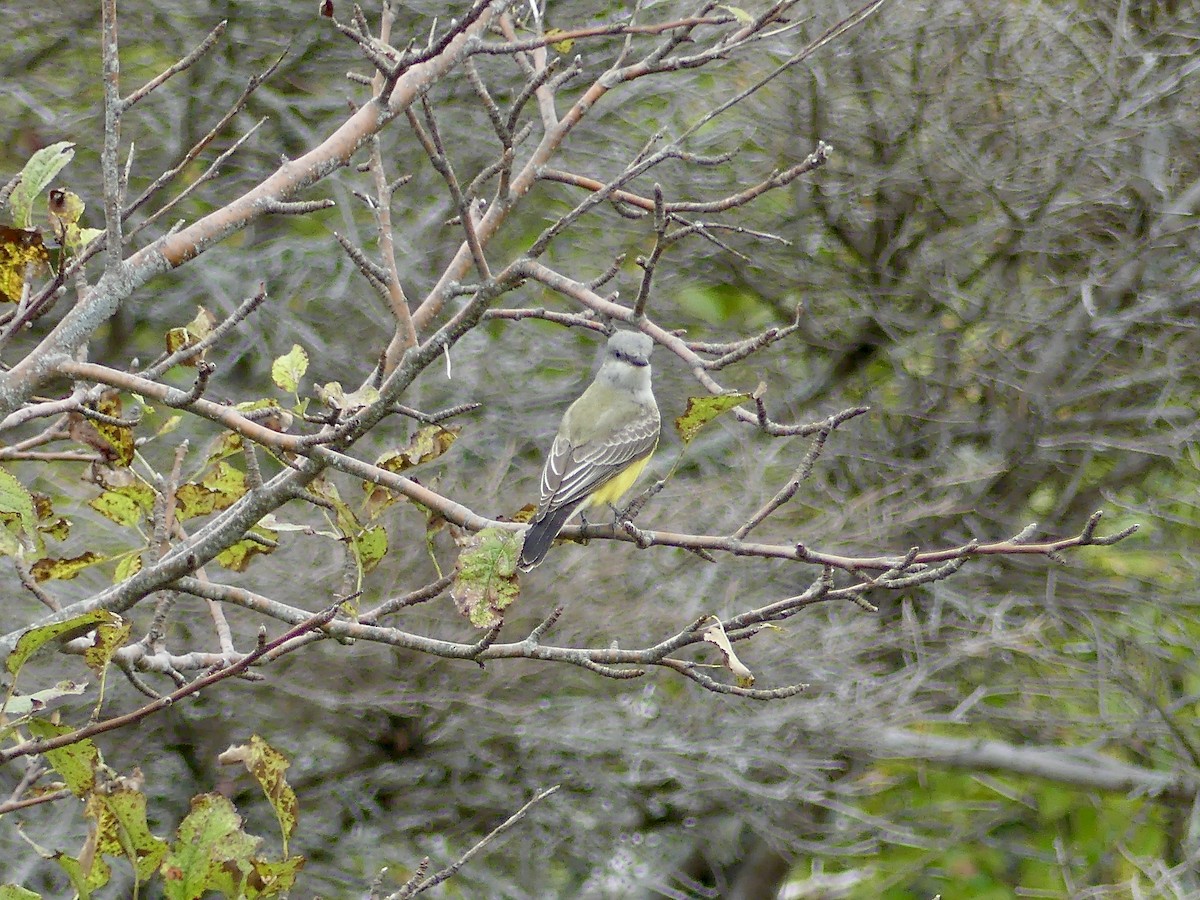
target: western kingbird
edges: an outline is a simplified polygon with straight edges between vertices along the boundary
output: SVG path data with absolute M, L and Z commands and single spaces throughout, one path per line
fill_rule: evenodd
M 540 563 L 562 527 L 576 511 L 603 504 L 613 504 L 630 489 L 654 453 L 660 433 L 660 419 L 651 384 L 650 357 L 654 341 L 643 333 L 618 331 L 609 339 L 602 364 L 593 382 L 566 411 L 542 472 L 540 504 L 525 537 L 518 566 L 526 572 Z

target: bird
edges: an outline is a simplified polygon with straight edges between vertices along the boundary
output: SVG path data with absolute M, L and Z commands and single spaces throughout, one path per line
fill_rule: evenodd
M 525 535 L 518 565 L 527 572 L 542 562 L 555 537 L 575 512 L 603 504 L 614 505 L 633 485 L 656 450 L 660 432 L 660 414 L 652 391 L 650 358 L 655 342 L 646 334 L 630 331 L 616 331 L 607 342 L 604 358 L 593 382 L 565 413 L 542 470 L 540 504 Z

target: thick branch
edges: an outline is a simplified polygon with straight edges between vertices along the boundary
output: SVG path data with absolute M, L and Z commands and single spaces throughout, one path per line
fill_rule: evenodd
M 1200 781 L 1193 775 L 1158 771 L 1128 764 L 1090 750 L 1035 746 L 1019 746 L 995 740 L 962 739 L 892 728 L 870 732 L 860 746 L 860 751 L 878 759 L 907 758 L 949 767 L 972 770 L 991 770 L 1036 777 L 1089 789 L 1138 794 L 1187 803 L 1193 802 L 1200 793 Z

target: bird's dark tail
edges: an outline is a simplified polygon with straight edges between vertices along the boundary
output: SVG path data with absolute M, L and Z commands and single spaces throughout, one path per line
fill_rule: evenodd
M 539 519 L 535 519 L 526 533 L 519 561 L 519 568 L 524 571 L 530 570 L 541 563 L 558 533 L 580 504 L 575 503 L 549 511 Z

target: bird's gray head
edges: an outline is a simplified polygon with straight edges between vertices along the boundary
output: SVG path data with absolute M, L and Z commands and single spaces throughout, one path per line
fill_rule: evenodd
M 602 365 L 596 379 L 599 383 L 635 393 L 641 402 L 649 402 L 651 378 L 650 357 L 654 345 L 651 338 L 639 332 L 618 331 L 608 340 Z
M 654 344 L 650 337 L 640 332 L 622 331 L 617 331 L 609 339 L 606 350 L 606 362 L 611 358 L 638 367 L 647 367 L 650 363 L 650 357 Z

